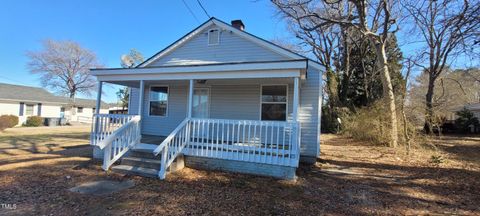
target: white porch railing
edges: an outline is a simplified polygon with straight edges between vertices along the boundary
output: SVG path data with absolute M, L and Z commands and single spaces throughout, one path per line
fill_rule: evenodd
M 91 138 L 90 145 L 96 145 L 110 135 L 116 130 L 134 118 L 140 116 L 136 115 L 128 115 L 108 114 L 94 114 L 93 116 Z
M 161 164 L 159 172 L 159 178 L 164 179 L 166 174 L 166 170 L 180 153 L 193 156 L 206 157 L 268 164 L 285 166 L 298 167 L 300 152 L 300 141 L 299 137 L 300 131 L 299 124 L 290 122 L 242 120 L 210 119 L 186 118 L 154 151 L 154 155 L 161 155 Z
M 158 175 L 160 179 L 165 179 L 167 169 L 172 163 L 175 159 L 182 151 L 188 143 L 190 135 L 190 119 L 186 118 L 159 146 L 154 150 L 154 156 L 161 155 L 161 164 Z
M 140 123 L 141 117 L 132 115 L 127 116 L 121 115 L 109 115 L 102 114 L 94 116 L 94 119 L 98 120 L 93 132 L 92 135 L 94 143 L 97 147 L 104 150 L 103 164 L 102 167 L 104 170 L 108 170 L 110 166 L 123 156 L 126 152 L 140 142 L 141 137 L 140 130 Z
M 199 119 L 193 118 L 191 121 L 191 137 L 190 142 L 185 152 L 188 155 L 232 160 L 298 167 L 300 149 L 299 134 L 299 127 L 298 123 L 289 122 L 271 121 L 239 120 L 213 119 Z

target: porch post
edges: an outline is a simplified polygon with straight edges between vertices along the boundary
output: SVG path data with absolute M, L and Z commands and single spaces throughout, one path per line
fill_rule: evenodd
M 102 81 L 98 81 L 98 89 L 97 94 L 96 107 L 95 114 L 99 114 L 100 113 L 101 103 L 102 86 L 103 82 Z
M 192 117 L 192 113 L 193 97 L 194 81 L 192 78 L 189 82 L 189 93 L 188 102 L 187 117 L 190 118 Z
M 92 119 L 92 126 L 91 130 L 92 130 L 90 137 L 90 144 L 92 145 L 96 145 L 98 141 L 99 141 L 100 124 L 99 117 L 97 116 L 100 112 L 101 107 L 101 103 L 102 87 L 103 83 L 102 81 L 98 81 L 97 92 L 96 109 Z M 96 146 L 94 146 L 93 153 L 93 157 L 99 159 L 103 158 L 104 152 L 101 150 Z
M 140 121 L 141 121 L 142 121 L 143 110 L 144 102 L 144 95 L 145 85 L 144 80 L 140 80 L 139 95 L 139 99 L 138 114 L 140 117 Z M 141 122 L 140 123 L 139 130 L 140 138 L 141 136 L 142 126 Z
M 300 78 L 296 77 L 294 79 L 293 104 L 292 114 L 293 122 L 297 122 L 298 120 L 298 114 L 299 96 L 299 79 Z
M 141 117 L 142 114 L 144 103 L 143 104 L 144 100 L 144 91 L 145 87 L 144 80 L 140 80 L 139 94 L 139 98 L 138 115 L 140 115 Z

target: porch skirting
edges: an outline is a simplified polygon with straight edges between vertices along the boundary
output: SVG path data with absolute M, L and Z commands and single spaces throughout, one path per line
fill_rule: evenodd
M 283 166 L 267 164 L 260 163 L 239 161 L 220 159 L 203 157 L 189 156 L 185 156 L 185 166 L 196 169 L 219 170 L 223 171 L 250 174 L 262 176 L 267 176 L 282 179 L 294 180 L 296 177 L 296 173 L 295 175 L 296 168 L 294 167 Z
M 104 150 L 100 149 L 98 146 L 94 146 L 93 151 L 93 158 L 96 159 L 103 159 L 104 157 Z

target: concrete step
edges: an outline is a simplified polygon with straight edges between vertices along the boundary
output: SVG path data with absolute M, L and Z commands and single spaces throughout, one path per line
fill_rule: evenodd
M 157 159 L 151 159 L 140 157 L 135 157 L 130 156 L 126 157 L 123 157 L 122 160 L 121 164 L 123 165 L 127 165 L 141 167 L 155 169 L 159 169 L 160 167 L 161 162 L 159 158 Z
M 123 165 L 117 165 L 110 168 L 113 170 L 113 171 L 125 174 L 137 175 L 141 176 L 154 178 L 158 178 L 158 171 L 157 169 L 153 169 L 141 167 L 125 165 L 121 164 Z

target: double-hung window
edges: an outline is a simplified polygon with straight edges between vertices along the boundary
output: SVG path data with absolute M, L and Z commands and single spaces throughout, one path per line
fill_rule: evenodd
M 263 85 L 261 91 L 261 120 L 286 121 L 287 111 L 287 85 Z
M 26 106 L 26 115 L 28 116 L 32 116 L 34 111 L 34 105 L 28 104 Z
M 168 87 L 152 86 L 151 88 L 150 86 L 149 101 L 149 115 L 154 116 L 167 116 L 168 100 Z

